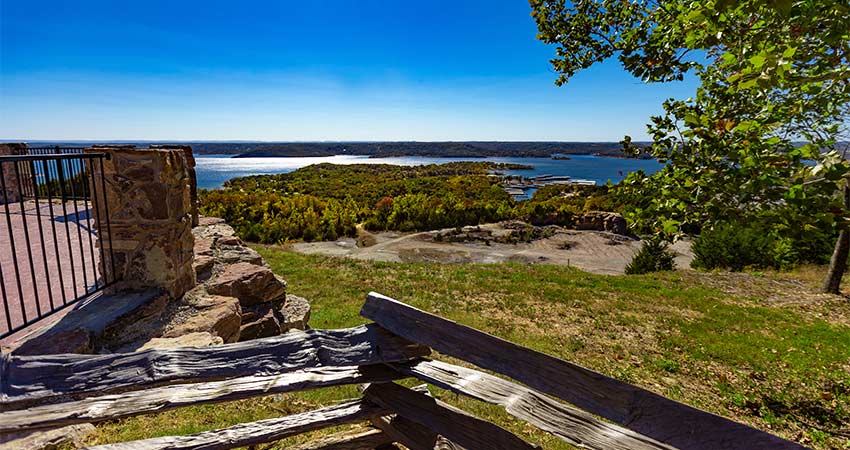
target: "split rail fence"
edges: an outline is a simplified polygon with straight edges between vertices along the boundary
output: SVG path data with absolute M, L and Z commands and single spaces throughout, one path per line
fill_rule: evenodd
M 423 387 L 410 389 L 394 382 L 411 377 L 468 397 L 504 407 L 507 413 L 582 449 L 800 449 L 804 447 L 750 427 L 686 405 L 551 356 L 546 355 L 412 307 L 374 292 L 368 295 L 360 314 L 375 323 L 347 329 L 294 332 L 275 337 L 211 347 L 149 350 L 130 354 L 19 356 L 4 354 L 0 364 L 0 435 L 102 421 L 184 407 L 346 384 L 364 384 L 362 398 L 312 411 L 184 436 L 163 437 L 97 446 L 98 450 L 141 449 L 225 449 L 274 442 L 293 435 L 344 424 L 368 422 L 369 428 L 331 434 L 294 448 L 309 450 L 394 448 L 396 442 L 413 450 L 452 449 L 489 450 L 538 448 L 503 428 L 432 398 Z M 517 381 L 426 358 L 433 350 Z

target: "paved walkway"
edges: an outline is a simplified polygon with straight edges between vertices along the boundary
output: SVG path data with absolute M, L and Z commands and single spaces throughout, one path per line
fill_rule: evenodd
M 89 210 L 85 202 L 67 202 L 55 201 L 51 204 L 42 199 L 38 204 L 32 201 L 24 201 L 23 214 L 20 203 L 0 205 L 0 281 L 4 290 L 2 309 L 0 313 L 0 334 L 57 309 L 83 296 L 94 288 L 99 270 L 100 252 L 96 244 L 97 238 L 90 230 L 94 225 L 94 218 L 89 218 Z M 27 237 L 30 244 L 27 249 Z

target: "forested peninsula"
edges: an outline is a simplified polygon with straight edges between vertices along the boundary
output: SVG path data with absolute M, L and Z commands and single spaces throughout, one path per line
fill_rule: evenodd
M 321 164 L 308 166 L 287 174 L 250 176 L 227 181 L 222 189 L 201 191 L 201 212 L 206 215 L 224 218 L 234 227 L 242 238 L 254 242 L 274 244 L 294 240 L 333 240 L 345 236 L 355 236 L 357 224 L 362 224 L 367 230 L 421 231 L 518 219 L 536 225 L 570 225 L 575 215 L 588 210 L 617 210 L 608 194 L 608 187 L 547 186 L 538 190 L 533 199 L 517 203 L 503 188 L 501 170 L 528 170 L 528 166 L 487 162 L 455 162 L 440 165 L 402 166 L 380 164 L 348 165 Z M 569 196 L 564 193 L 581 190 L 581 195 Z

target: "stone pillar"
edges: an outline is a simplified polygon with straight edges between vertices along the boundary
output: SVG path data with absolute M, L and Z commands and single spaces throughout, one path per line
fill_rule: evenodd
M 162 288 L 176 299 L 196 284 L 193 262 L 192 209 L 189 169 L 184 151 L 172 149 L 137 149 L 131 146 L 99 146 L 86 149 L 86 152 L 106 153 L 102 169 L 99 163 L 91 164 L 93 179 L 97 183 L 93 217 L 101 217 L 98 231 L 99 245 L 112 246 L 112 259 L 108 255 L 102 265 L 109 273 L 114 262 L 115 276 L 120 288 L 139 289 Z M 105 190 L 100 187 L 101 175 L 105 178 Z
M 196 164 L 191 146 L 187 145 L 159 144 L 154 144 L 149 147 L 153 149 L 163 149 L 182 150 L 186 159 L 188 174 L 189 174 L 190 188 L 192 223 L 192 227 L 195 227 L 199 225 L 199 203 L 197 187 L 197 181 L 195 169 Z
M 15 170 L 15 164 L 10 162 L 0 164 L 0 176 L 2 176 L 5 184 L 5 197 L 4 192 L 0 192 L 0 204 L 4 204 L 4 197 L 7 203 L 14 203 L 19 201 L 21 197 L 21 193 L 18 186 L 18 179 Z M 27 145 L 24 143 L 0 143 L 0 156 L 24 155 L 27 154 Z

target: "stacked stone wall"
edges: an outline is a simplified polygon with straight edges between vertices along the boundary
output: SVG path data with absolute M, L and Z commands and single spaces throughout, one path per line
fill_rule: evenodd
M 186 168 L 189 178 L 189 186 L 191 206 L 192 226 L 195 227 L 199 225 L 199 205 L 197 183 L 195 168 L 195 161 L 191 146 L 185 145 L 159 144 L 149 146 L 153 149 L 162 149 L 179 150 L 183 152 L 186 163 Z
M 195 181 L 188 171 L 189 164 L 184 151 L 171 149 L 137 149 L 133 147 L 107 146 L 88 148 L 87 152 L 106 153 L 103 164 L 92 165 L 93 179 L 99 181 L 103 175 L 105 183 L 105 201 L 99 194 L 93 205 L 96 214 L 109 219 L 100 221 L 98 245 L 111 246 L 113 254 L 102 261 L 102 271 L 110 272 L 114 269 L 119 288 L 128 289 L 162 288 L 176 299 L 196 284 L 193 267 L 192 204 L 190 185 Z
M 6 191 L 0 191 L 0 204 L 18 202 L 22 196 L 18 184 L 19 182 L 15 171 L 15 167 L 13 163 L 2 163 L 0 166 L 0 175 L 3 179 L 3 183 L 0 188 Z M 23 143 L 2 143 L 0 146 L 0 156 L 6 156 L 23 155 L 27 154 L 27 146 Z

